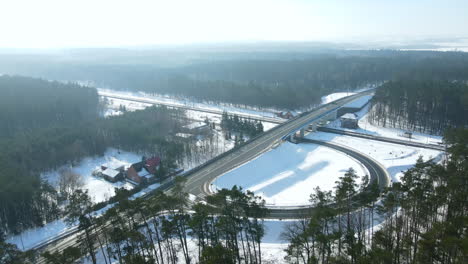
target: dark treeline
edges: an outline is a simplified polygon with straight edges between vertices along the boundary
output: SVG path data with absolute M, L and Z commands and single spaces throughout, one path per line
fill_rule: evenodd
M 357 186 L 353 173 L 349 171 L 337 184 L 334 192 L 324 192 L 318 189 L 310 197 L 316 208 L 310 217 L 291 226 L 284 232 L 284 236 L 290 242 L 287 252 L 287 260 L 292 263 L 422 263 L 466 263 L 468 239 L 467 227 L 468 199 L 468 162 L 466 158 L 468 154 L 468 130 L 459 129 L 448 132 L 445 137 L 448 147 L 448 160 L 442 164 L 436 164 L 431 161 L 423 162 L 421 158 L 413 168 L 405 172 L 401 182 L 395 182 L 384 193 L 380 202 L 376 203 L 379 194 L 376 185 L 371 184 L 367 189 Z M 383 226 L 374 232 L 372 223 L 376 215 Z
M 89 199 L 85 193 L 77 192 L 70 205 L 68 218 L 70 222 L 79 221 L 82 234 L 79 239 L 81 243 L 80 247 L 69 248 L 61 252 L 47 253 L 43 255 L 50 264 L 62 264 L 73 263 L 79 258 L 89 255 L 93 263 L 153 263 L 169 264 L 184 263 L 228 264 L 239 263 L 262 263 L 261 240 L 265 232 L 262 218 L 266 215 L 267 211 L 264 207 L 264 202 L 250 192 L 245 193 L 236 187 L 230 190 L 224 189 L 212 196 L 208 197 L 207 203 L 197 203 L 192 206 L 192 212 L 188 212 L 188 194 L 184 192 L 181 179 L 179 177 L 173 191 L 169 194 L 159 192 L 150 199 L 130 201 L 125 199 L 121 200 L 119 205 L 107 211 L 103 217 L 97 218 L 90 214 Z M 190 244 L 191 238 L 196 238 L 196 247 Z M 102 259 L 97 259 L 97 251 L 102 255 Z M 96 235 L 96 230 L 101 230 L 100 234 Z
M 156 154 L 164 158 L 164 167 L 171 167 L 182 160 L 185 146 L 171 139 L 170 135 L 177 133 L 183 122 L 183 112 L 160 107 L 153 107 L 142 111 L 128 112 L 121 116 L 102 119 L 98 118 L 96 90 L 84 88 L 74 85 L 66 85 L 34 79 L 18 77 L 2 77 L 0 90 L 7 95 L 1 98 L 0 124 L 8 124 L 8 130 L 1 130 L 0 143 L 0 216 L 0 233 L 18 232 L 26 228 L 41 225 L 60 216 L 57 191 L 45 181 L 40 178 L 40 173 L 66 165 L 73 165 L 86 156 L 102 155 L 109 146 L 149 155 Z M 4 103 L 3 98 L 9 99 Z
M 98 111 L 98 98 L 96 89 L 84 87 L 74 84 L 64 84 L 56 82 L 50 82 L 31 78 L 14 76 L 0 76 L 0 91 L 2 96 L 0 98 L 0 118 L 1 122 L 0 137 L 14 136 L 15 134 L 27 133 L 36 128 L 47 127 L 54 125 L 72 124 L 78 122 L 96 119 Z
M 69 127 L 54 127 L 34 130 L 34 133 L 19 136 L 9 139 L 0 140 L 0 146 L 3 150 L 0 156 L 0 207 L 0 230 L 4 232 L 9 231 L 19 231 L 25 228 L 40 225 L 57 217 L 57 194 L 55 190 L 39 177 L 40 173 L 51 169 L 55 169 L 68 164 L 75 164 L 85 157 L 99 155 L 103 155 L 108 147 L 114 147 L 129 151 L 151 155 L 159 155 L 164 158 L 164 166 L 169 167 L 182 160 L 184 145 L 171 140 L 167 137 L 170 132 L 177 131 L 181 126 L 177 118 L 171 117 L 171 115 L 179 115 L 179 111 L 153 107 L 142 111 L 129 112 L 124 115 L 91 122 L 83 122 Z
M 131 90 L 188 97 L 204 101 L 224 102 L 242 105 L 296 109 L 313 105 L 320 102 L 320 97 L 329 93 L 357 88 L 370 84 L 377 84 L 385 81 L 406 78 L 421 80 L 468 80 L 468 54 L 455 52 L 366 51 L 343 51 L 338 50 L 322 53 L 304 53 L 300 56 L 286 53 L 277 54 L 256 52 L 232 54 L 228 57 L 214 53 L 194 55 L 195 60 L 169 67 L 142 57 L 128 50 L 125 58 L 113 65 L 98 59 L 89 59 L 57 62 L 57 60 L 41 57 L 36 60 L 46 60 L 50 62 L 46 67 L 39 67 L 37 61 L 29 61 L 19 56 L 7 56 L 0 66 L 0 71 L 7 73 L 19 73 L 61 80 L 82 80 L 94 82 L 98 85 L 118 89 Z
M 223 112 L 221 123 L 221 127 L 225 135 L 225 139 L 231 139 L 233 133 L 236 133 L 235 138 L 237 139 L 235 140 L 236 146 L 244 141 L 244 136 L 253 137 L 263 132 L 263 124 L 260 122 L 242 118 L 236 115 L 230 115 L 226 113 L 228 112 Z
M 402 80 L 389 82 L 379 87 L 372 101 L 372 110 L 369 115 L 371 122 L 384 127 L 393 127 L 406 129 L 434 134 L 439 134 L 447 128 L 456 127 L 464 127 L 468 126 L 468 85 L 459 82 L 439 81 L 428 81 Z
M 405 172 L 401 182 L 396 182 L 381 195 L 376 182 L 369 182 L 366 177 L 360 185 L 356 183 L 357 177 L 353 169 L 348 170 L 337 182 L 334 191 L 321 191 L 318 187 L 311 196 L 311 201 L 315 207 L 307 218 L 290 225 L 282 235 L 289 242 L 286 261 L 292 263 L 422 263 L 466 263 L 468 236 L 466 228 L 468 208 L 468 160 L 468 129 L 459 129 L 446 132 L 445 139 L 448 145 L 447 158 L 442 164 L 419 160 L 415 167 Z M 43 253 L 48 263 L 59 264 L 72 263 L 85 256 L 89 256 L 93 263 L 98 263 L 97 252 L 104 257 L 99 263 L 173 263 L 261 263 L 262 248 L 260 243 L 265 231 L 261 220 L 268 212 L 264 207 L 264 202 L 249 192 L 243 193 L 241 189 L 223 190 L 207 198 L 207 203 L 189 204 L 183 189 L 183 182 L 179 177 L 171 194 L 160 192 L 150 199 L 130 201 L 122 198 L 117 206 L 107 211 L 103 217 L 95 218 L 90 211 L 91 206 L 88 195 L 80 191 L 76 192 L 67 208 L 69 222 L 79 220 L 81 233 L 79 247 L 71 247 L 59 252 Z M 34 256 L 29 252 L 22 253 L 13 247 L 0 241 L 0 248 L 11 263 L 29 263 L 28 257 Z M 190 247 L 189 240 L 195 237 L 196 249 Z M 382 225 L 379 229 L 373 230 L 376 219 Z M 127 191 L 119 189 L 117 197 Z

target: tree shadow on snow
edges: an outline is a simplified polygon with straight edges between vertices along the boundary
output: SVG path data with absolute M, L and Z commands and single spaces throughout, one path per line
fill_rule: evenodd
M 311 174 L 316 173 L 324 168 L 329 165 L 329 161 L 321 161 L 306 169 L 301 169 L 297 168 L 294 170 L 292 175 L 285 178 L 281 179 L 262 188 L 256 191 L 258 193 L 264 193 L 266 196 L 271 197 L 302 181 L 306 180 Z M 312 193 L 312 187 L 311 190 Z

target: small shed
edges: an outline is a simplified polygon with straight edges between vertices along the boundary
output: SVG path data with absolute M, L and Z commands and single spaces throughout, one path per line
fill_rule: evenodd
M 102 177 L 108 181 L 112 182 L 116 182 L 122 180 L 123 180 L 123 176 L 122 172 L 110 168 L 106 168 L 106 169 L 102 171 Z
M 343 128 L 347 128 L 354 129 L 358 128 L 358 120 L 357 116 L 353 113 L 347 113 L 340 117 L 341 127 Z
M 209 125 L 204 122 L 193 122 L 183 127 L 186 131 L 194 133 L 198 133 L 208 131 L 210 127 L 209 126 Z

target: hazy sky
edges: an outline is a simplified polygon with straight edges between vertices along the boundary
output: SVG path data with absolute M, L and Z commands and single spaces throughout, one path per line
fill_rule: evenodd
M 158 0 L 0 0 L 0 47 L 21 48 L 39 48 L 113 46 L 198 43 L 202 42 L 285 41 L 340 41 L 387 38 L 391 40 L 420 37 L 453 37 L 468 36 L 468 0 L 267 0 L 192 0 L 188 1 L 174 0 L 163 1 Z

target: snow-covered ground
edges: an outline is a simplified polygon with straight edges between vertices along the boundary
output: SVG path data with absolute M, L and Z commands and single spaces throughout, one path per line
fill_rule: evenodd
M 238 113 L 241 114 L 246 114 L 254 116 L 267 117 L 276 117 L 275 113 L 281 110 L 259 108 L 257 107 L 241 107 L 235 106 L 228 104 L 217 104 L 205 102 L 201 103 L 191 99 L 187 98 L 177 98 L 167 95 L 157 95 L 145 93 L 144 92 L 118 91 L 106 89 L 98 89 L 99 93 L 103 95 L 116 95 L 125 96 L 129 98 L 136 99 L 143 97 L 152 101 L 156 103 L 164 103 L 173 105 L 178 106 L 187 106 L 210 110 L 222 111 L 226 111 L 232 114 Z
M 87 189 L 90 196 L 95 203 L 106 201 L 115 194 L 114 187 L 123 187 L 129 189 L 134 188 L 131 184 L 124 182 L 111 183 L 100 177 L 93 176 L 92 172 L 100 168 L 101 165 L 108 163 L 116 163 L 123 164 L 127 167 L 136 162 L 141 161 L 141 156 L 134 153 L 124 151 L 120 151 L 116 149 L 110 148 L 105 152 L 104 156 L 96 157 L 89 157 L 82 160 L 75 167 L 65 166 L 63 168 L 68 169 L 82 176 L 84 185 L 83 189 Z M 54 186 L 57 186 L 59 178 L 59 173 L 60 169 L 51 171 L 42 174 L 41 177 L 45 179 Z
M 397 144 L 383 142 L 348 136 L 322 132 L 314 132 L 305 136 L 308 138 L 331 142 L 350 147 L 362 153 L 371 157 L 383 165 L 388 170 L 393 182 L 399 181 L 403 173 L 402 172 L 414 166 L 419 156 L 422 156 L 425 161 L 431 158 L 438 160 L 442 157 L 443 153 L 440 151 L 401 145 Z
M 44 225 L 46 226 L 29 229 L 16 236 L 7 237 L 6 242 L 17 245 L 19 249 L 24 250 L 28 250 L 37 245 L 50 239 L 58 236 L 66 232 L 72 228 L 66 224 L 63 219 L 59 219 Z
M 124 113 L 120 109 L 121 106 L 124 106 L 127 111 L 132 111 L 141 110 L 151 106 L 151 104 L 136 102 L 127 100 L 117 99 L 111 99 L 109 98 L 102 114 L 104 117 L 120 115 Z M 192 110 L 186 110 L 185 112 L 188 119 L 199 121 L 204 121 L 207 119 L 211 122 L 218 124 L 220 124 L 222 119 L 221 115 L 217 114 L 210 113 Z M 267 122 L 262 122 L 265 131 L 266 131 L 276 126 L 278 124 Z M 258 112 L 262 114 L 257 116 L 264 116 L 271 117 L 271 112 L 267 115 L 263 115 L 263 112 Z
M 348 96 L 355 94 L 354 92 L 339 92 L 337 93 L 333 93 L 326 96 L 321 97 L 321 102 L 322 104 L 326 104 L 342 98 Z
M 367 174 L 367 170 L 358 162 L 345 154 L 323 146 L 312 144 L 296 144 L 285 142 L 276 148 L 270 151 L 232 171 L 220 177 L 213 182 L 215 188 L 230 188 L 235 185 L 241 186 L 245 189 L 250 190 L 263 197 L 268 205 L 283 206 L 308 205 L 309 197 L 315 187 L 319 185 L 322 190 L 332 190 L 335 185 L 335 181 L 341 176 L 351 167 L 356 170 L 358 176 L 362 176 Z
M 295 221 L 268 220 L 264 220 L 265 228 L 265 234 L 262 240 L 261 246 L 262 252 L 262 263 L 271 264 L 279 264 L 288 263 L 283 259 L 286 255 L 284 250 L 287 246 L 287 241 L 283 241 L 281 238 L 281 234 L 286 226 L 294 222 Z M 191 256 L 197 258 L 198 258 L 197 252 L 198 254 L 197 240 L 191 237 L 188 237 L 188 248 Z M 96 251 L 96 256 L 99 263 L 106 263 L 100 250 Z M 179 259 L 178 263 L 184 263 L 182 252 L 179 252 L 178 259 Z M 83 260 L 85 264 L 91 264 L 92 262 L 89 256 Z M 115 261 L 111 264 L 117 264 L 119 261 Z M 174 243 L 178 244 L 177 239 Z
M 335 101 L 344 97 L 353 95 L 357 93 L 366 91 L 374 88 L 384 83 L 382 81 L 381 83 L 369 84 L 356 89 L 351 90 L 353 91 L 343 92 L 331 93 L 331 94 L 321 97 L 321 104 L 326 104 Z
M 442 137 L 433 135 L 416 132 L 412 132 L 413 134 L 411 139 L 402 136 L 406 130 L 393 128 L 388 128 L 376 126 L 371 124 L 368 119 L 368 113 L 370 109 L 370 104 L 368 104 L 360 111 L 355 113 L 359 119 L 358 126 L 359 124 L 359 129 L 348 129 L 340 127 L 340 120 L 338 119 L 326 125 L 331 128 L 340 129 L 355 132 L 362 133 L 379 136 L 392 138 L 396 138 L 402 140 L 406 140 L 414 142 L 418 142 L 428 144 L 437 144 L 442 142 Z
M 221 115 L 203 112 L 191 110 L 186 110 L 186 115 L 188 119 L 199 121 L 204 121 L 207 119 L 211 122 L 213 122 L 217 124 L 221 124 L 222 117 Z M 276 126 L 278 124 L 267 122 L 262 121 L 263 127 L 264 127 L 264 131 L 266 131 Z
M 106 101 L 106 108 L 103 113 L 104 117 L 116 115 L 121 115 L 123 112 L 119 110 L 122 105 L 127 111 L 131 111 L 142 110 L 152 105 L 152 104 L 137 102 L 126 100 L 112 98 L 108 98 Z

